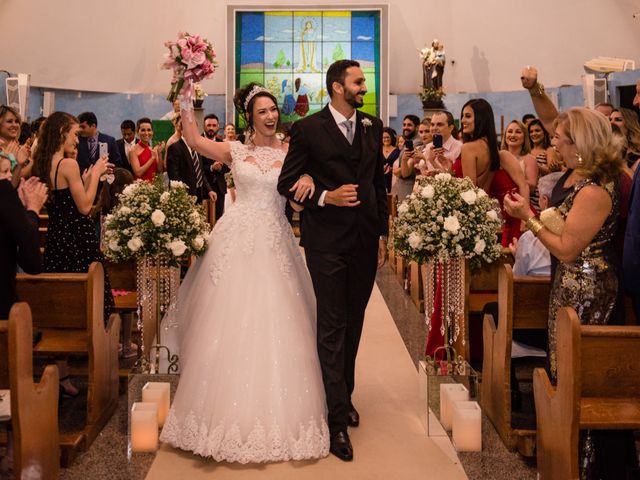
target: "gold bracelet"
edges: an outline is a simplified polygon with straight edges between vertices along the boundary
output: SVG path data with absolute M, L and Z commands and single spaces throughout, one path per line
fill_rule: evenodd
M 529 88 L 529 92 L 532 97 L 544 97 L 545 95 L 545 90 L 544 85 L 536 81 L 535 85 L 530 89 Z
M 531 216 L 527 221 L 526 220 L 525 227 L 529 230 L 537 237 L 540 231 L 544 226 L 540 220 L 535 216 Z

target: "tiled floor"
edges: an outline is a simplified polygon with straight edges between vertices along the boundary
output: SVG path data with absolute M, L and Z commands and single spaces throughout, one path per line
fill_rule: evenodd
M 154 458 L 153 454 L 130 454 L 127 450 L 127 415 L 129 402 L 126 394 L 121 396 L 117 412 L 88 451 L 78 457 L 71 468 L 63 470 L 61 478 L 65 480 L 87 480 L 107 478 L 114 480 L 136 480 L 144 478 Z M 486 419 L 483 423 L 483 453 L 459 454 L 469 479 L 518 479 L 527 480 L 536 478 L 535 465 L 514 453 L 507 451 L 490 423 Z M 378 272 L 377 283 L 389 308 L 414 363 L 422 358 L 426 333 L 424 315 L 420 314 L 402 288 L 391 270 L 386 265 Z

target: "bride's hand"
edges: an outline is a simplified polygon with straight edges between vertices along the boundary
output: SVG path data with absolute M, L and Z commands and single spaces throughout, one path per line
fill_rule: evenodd
M 289 192 L 294 192 L 294 201 L 301 203 L 307 198 L 312 197 L 315 192 L 315 186 L 312 177 L 306 174 L 303 174 L 294 185 L 290 188 Z

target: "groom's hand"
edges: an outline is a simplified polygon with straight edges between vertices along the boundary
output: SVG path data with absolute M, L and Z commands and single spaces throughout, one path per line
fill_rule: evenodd
M 346 184 L 334 190 L 327 192 L 325 198 L 325 204 L 329 204 L 342 207 L 353 207 L 358 206 L 361 202 L 357 200 L 357 191 L 358 185 L 352 184 Z

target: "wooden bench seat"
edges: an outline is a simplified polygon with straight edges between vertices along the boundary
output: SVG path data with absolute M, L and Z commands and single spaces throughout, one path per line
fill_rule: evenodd
M 640 326 L 604 326 L 582 325 L 575 311 L 570 306 L 559 309 L 557 316 L 557 386 L 552 385 L 545 369 L 535 369 L 533 382 L 537 416 L 537 461 L 540 480 L 579 478 L 579 430 L 589 429 L 596 430 L 640 429 Z
M 120 326 L 120 316 L 112 313 L 106 328 L 104 324 L 104 279 L 103 268 L 100 263 L 92 263 L 87 273 L 51 273 L 36 275 L 18 274 L 17 279 L 17 293 L 19 298 L 28 302 L 33 313 L 33 324 L 43 332 L 43 337 L 36 347 L 35 353 L 46 355 L 78 354 L 87 356 L 86 371 L 88 382 L 86 423 L 83 429 L 61 438 L 63 466 L 68 466 L 77 453 L 77 448 L 88 448 L 117 408 L 118 398 L 118 338 Z
M 37 478 L 47 480 L 59 478 L 60 456 L 60 441 L 58 425 L 58 368 L 53 365 L 46 366 L 38 384 L 33 382 L 32 323 L 30 308 L 26 303 L 17 303 L 11 309 L 8 321 L 0 321 L 0 388 L 10 390 L 14 478 L 19 479 Z
M 548 326 L 548 311 L 550 288 L 550 276 L 514 276 L 511 265 L 504 264 L 499 268 L 498 289 L 498 312 L 499 318 L 497 324 L 491 315 L 486 315 L 483 321 L 483 362 L 481 390 L 481 404 L 484 411 L 493 424 L 506 447 L 512 450 L 517 449 L 523 456 L 535 456 L 535 429 L 517 429 L 512 427 L 511 381 L 513 332 L 517 330 L 546 330 Z

